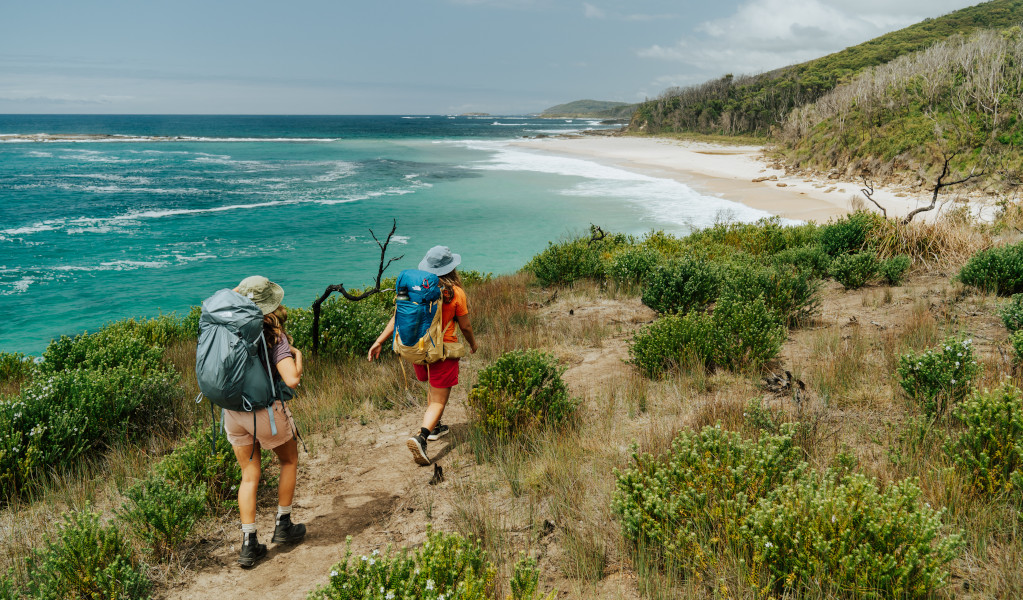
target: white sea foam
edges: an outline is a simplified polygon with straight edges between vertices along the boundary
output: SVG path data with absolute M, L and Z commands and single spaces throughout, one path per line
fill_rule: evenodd
M 428 116 L 403 116 L 402 119 L 429 119 L 432 117 Z
M 410 236 L 395 235 L 391 237 L 391 241 L 395 243 L 402 244 L 407 244 L 410 239 Z
M 646 211 L 651 221 L 672 223 L 688 228 L 710 226 L 724 218 L 740 221 L 751 221 L 770 216 L 770 213 L 717 197 L 699 194 L 687 185 L 672 179 L 658 178 L 578 158 L 542 154 L 510 147 L 506 142 L 499 142 L 470 140 L 456 143 L 472 148 L 491 152 L 491 158 L 472 165 L 473 169 L 500 171 L 528 171 L 584 178 L 581 182 L 561 193 L 565 195 L 598 198 L 621 198 L 637 205 Z
M 20 279 L 12 282 L 6 282 L 0 283 L 0 296 L 11 295 L 25 292 L 36 279 L 32 277 L 24 277 Z
M 154 261 L 126 260 L 111 261 L 102 262 L 98 265 L 87 266 L 79 265 L 59 265 L 51 268 L 55 271 L 66 272 L 85 272 L 108 271 L 120 271 L 135 270 L 145 268 L 161 268 L 170 265 L 167 261 L 158 260 Z
M 313 182 L 332 182 L 349 177 L 357 171 L 357 164 L 345 161 L 337 161 L 329 164 L 333 167 L 325 174 L 317 176 L 313 178 Z
M 27 153 L 27 156 L 33 157 L 44 158 L 49 158 L 53 157 L 53 154 L 49 152 L 37 151 L 31 151 Z
M 525 125 L 521 123 L 503 123 L 496 121 L 490 124 L 493 126 L 502 126 L 521 127 Z
M 37 133 L 35 134 L 0 134 L 0 143 L 23 143 L 27 142 L 44 143 L 120 143 L 153 142 L 242 142 L 250 143 L 259 142 L 298 142 L 302 143 L 319 142 L 332 142 L 339 141 L 343 138 L 268 138 L 185 136 L 146 136 L 124 135 L 86 134 L 57 134 Z

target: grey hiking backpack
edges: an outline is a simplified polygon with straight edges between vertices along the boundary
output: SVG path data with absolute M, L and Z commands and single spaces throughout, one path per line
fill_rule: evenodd
M 263 314 L 253 301 L 230 289 L 222 289 L 203 302 L 199 324 L 199 332 L 196 355 L 196 376 L 201 394 L 222 409 L 248 412 L 271 406 L 278 395 L 272 377 L 263 329 Z

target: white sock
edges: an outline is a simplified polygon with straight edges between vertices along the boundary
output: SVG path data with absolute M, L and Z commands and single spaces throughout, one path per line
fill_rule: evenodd
M 286 507 L 284 506 L 278 506 L 278 511 L 276 521 L 279 525 L 280 519 L 283 515 L 290 515 L 292 511 L 292 507 L 290 505 Z
M 256 533 L 256 523 L 251 523 L 247 524 L 242 522 L 241 528 L 243 533 Z

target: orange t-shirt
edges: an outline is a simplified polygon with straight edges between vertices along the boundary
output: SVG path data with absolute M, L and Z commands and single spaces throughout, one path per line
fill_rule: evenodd
M 452 301 L 448 302 L 442 302 L 442 327 L 444 327 L 444 343 L 454 343 L 458 341 L 456 333 L 456 323 L 454 319 L 455 316 L 464 316 L 468 314 L 467 299 L 464 290 L 460 287 L 454 286 L 452 289 L 454 297 Z

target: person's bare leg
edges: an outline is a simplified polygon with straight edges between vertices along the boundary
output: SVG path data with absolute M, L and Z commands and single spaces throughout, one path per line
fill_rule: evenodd
M 279 506 L 287 507 L 292 505 L 296 486 L 298 457 L 297 444 L 296 440 L 292 439 L 286 443 L 273 449 L 280 462 L 280 473 L 278 487 Z
M 253 451 L 253 445 L 241 447 L 232 447 L 242 471 L 242 480 L 238 490 L 238 498 L 239 510 L 242 524 L 248 524 L 255 523 L 256 511 L 256 498 L 260 476 L 260 460 L 261 456 L 258 447 Z
M 450 394 L 451 388 L 437 388 L 430 386 L 428 393 L 428 406 L 422 422 L 422 427 L 430 431 L 434 429 L 440 421 Z

